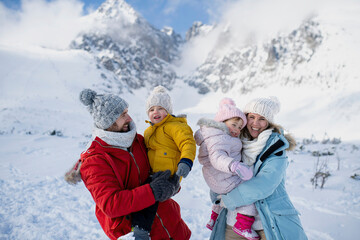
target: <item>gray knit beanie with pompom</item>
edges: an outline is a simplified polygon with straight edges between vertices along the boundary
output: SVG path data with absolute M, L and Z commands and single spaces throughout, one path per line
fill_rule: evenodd
M 111 94 L 98 94 L 94 91 L 90 89 L 83 89 L 80 94 L 80 100 L 88 109 L 94 120 L 95 126 L 99 128 L 104 130 L 110 127 L 124 111 L 128 107 L 128 103 L 123 99 L 115 95 Z

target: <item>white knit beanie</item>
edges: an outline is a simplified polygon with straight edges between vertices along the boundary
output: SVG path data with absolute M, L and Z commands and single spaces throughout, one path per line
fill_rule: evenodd
M 151 107 L 156 106 L 160 106 L 164 108 L 168 113 L 168 114 L 172 114 L 173 112 L 171 99 L 166 89 L 162 86 L 158 86 L 156 87 L 155 87 L 147 99 L 146 106 L 146 113 L 148 113 Z
M 90 89 L 85 89 L 81 91 L 79 98 L 81 102 L 87 107 L 94 120 L 95 126 L 99 128 L 104 130 L 110 127 L 124 111 L 128 107 L 128 103 L 123 99 L 118 96 L 110 94 L 98 94 L 94 91 Z
M 229 119 L 236 117 L 238 117 L 242 119 L 242 128 L 246 127 L 247 121 L 245 114 L 238 108 L 236 106 L 235 102 L 230 98 L 224 98 L 220 101 L 219 105 L 219 109 L 215 116 L 214 120 L 218 122 L 222 122 Z
M 280 103 L 277 97 L 273 96 L 266 98 L 257 98 L 252 100 L 245 105 L 244 112 L 245 114 L 249 113 L 253 113 L 258 114 L 264 117 L 268 121 L 272 123 L 274 123 L 274 115 L 278 113 L 280 110 Z

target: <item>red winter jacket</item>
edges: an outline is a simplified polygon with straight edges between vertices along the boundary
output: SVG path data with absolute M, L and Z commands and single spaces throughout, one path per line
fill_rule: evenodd
M 149 176 L 150 168 L 142 135 L 137 134 L 131 147 L 130 152 L 114 146 L 109 145 L 96 136 L 89 149 L 81 154 L 81 158 L 82 164 L 80 170 L 81 176 L 85 185 L 90 192 L 96 204 L 96 216 L 104 231 L 110 239 L 117 239 L 131 231 L 131 218 L 130 214 L 148 207 L 155 203 L 155 199 L 149 184 L 143 184 Z M 170 199 L 159 204 L 157 215 L 154 221 L 150 235 L 152 240 L 172 239 L 179 240 L 185 240 L 190 238 L 191 232 L 181 217 L 179 205 L 174 200 Z

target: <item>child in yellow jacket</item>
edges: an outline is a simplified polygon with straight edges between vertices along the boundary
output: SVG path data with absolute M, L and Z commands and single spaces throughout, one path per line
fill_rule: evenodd
M 171 98 L 163 86 L 156 86 L 149 96 L 146 103 L 146 111 L 150 121 L 145 121 L 151 125 L 144 131 L 144 139 L 147 150 L 149 162 L 153 173 L 169 170 L 171 171 L 171 175 L 176 174 L 177 176 L 186 178 L 192 167 L 196 152 L 196 144 L 192 130 L 188 124 L 185 116 L 180 116 L 176 117 L 172 115 L 173 113 Z M 141 211 L 137 214 L 132 214 L 135 240 L 139 240 L 148 239 L 149 225 L 149 219 L 154 219 L 149 216 L 149 211 L 153 211 L 154 216 L 156 212 L 157 204 Z
M 146 121 L 151 125 L 145 130 L 144 135 L 145 143 L 148 150 L 148 156 L 151 168 L 153 172 L 170 170 L 172 174 L 176 173 L 179 177 L 186 177 L 191 170 L 196 153 L 196 144 L 192 130 L 188 124 L 185 116 L 180 116 L 176 117 L 172 115 L 173 111 L 172 106 L 171 99 L 165 88 L 161 86 L 157 86 L 153 91 L 148 98 L 146 104 L 147 113 L 150 121 Z

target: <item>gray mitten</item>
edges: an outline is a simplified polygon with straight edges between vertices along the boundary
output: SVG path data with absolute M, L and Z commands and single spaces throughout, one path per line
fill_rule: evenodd
M 150 186 L 152 190 L 154 195 L 155 201 L 159 201 L 161 202 L 166 200 L 172 196 L 175 192 L 176 185 L 175 185 L 174 181 L 170 181 L 171 171 L 167 170 L 162 172 L 158 172 L 154 174 L 151 183 L 150 181 Z
M 175 187 L 175 191 L 173 195 L 173 196 L 177 194 L 179 192 L 180 188 L 180 177 L 176 174 L 174 174 L 171 178 L 170 176 L 170 181 Z
M 178 169 L 176 173 L 176 175 L 181 176 L 185 178 L 186 178 L 189 173 L 191 169 L 190 168 L 186 163 L 180 162 L 178 165 Z

